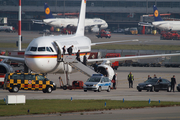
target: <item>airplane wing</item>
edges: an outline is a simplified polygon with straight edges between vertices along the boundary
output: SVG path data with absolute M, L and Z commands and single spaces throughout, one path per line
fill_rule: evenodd
M 100 44 L 104 44 L 113 43 L 122 42 L 126 42 L 139 41 L 138 39 L 133 39 L 135 40 L 126 40 L 116 41 L 104 42 L 92 43 L 91 42 L 91 46 L 97 45 Z
M 16 57 L 6 56 L 0 55 L 1 60 L 2 59 L 5 59 L 18 62 L 24 63 L 25 61 L 25 59 L 24 58 Z
M 163 54 L 149 55 L 136 56 L 124 57 L 119 57 L 109 58 L 95 59 L 88 59 L 88 62 L 103 61 L 111 61 L 112 62 L 117 61 L 132 60 L 137 59 L 141 59 L 156 58 L 161 57 L 176 56 L 180 56 L 180 53 L 176 53 L 172 54 Z

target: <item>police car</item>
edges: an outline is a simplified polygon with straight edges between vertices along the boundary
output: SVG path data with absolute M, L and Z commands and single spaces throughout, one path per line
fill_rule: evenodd
M 54 82 L 47 79 L 46 76 L 42 75 L 43 74 L 27 73 L 7 73 L 4 79 L 4 89 L 9 90 L 9 92 L 18 92 L 20 90 L 32 90 L 43 91 L 43 93 L 50 93 L 53 91 L 51 90 L 56 90 L 56 86 Z
M 85 93 L 86 92 L 88 91 L 86 90 L 94 90 L 94 92 L 99 91 L 97 92 L 101 92 L 101 90 L 107 90 L 105 91 L 110 92 L 111 86 L 111 82 L 108 77 L 106 77 L 101 74 L 93 74 L 84 84 L 83 88 Z

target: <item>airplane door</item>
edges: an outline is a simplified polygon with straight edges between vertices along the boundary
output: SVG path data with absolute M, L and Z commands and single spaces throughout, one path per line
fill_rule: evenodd
M 61 49 L 59 45 L 55 40 L 54 43 L 55 44 L 57 49 L 56 48 L 57 52 L 57 61 L 60 61 L 61 59 Z

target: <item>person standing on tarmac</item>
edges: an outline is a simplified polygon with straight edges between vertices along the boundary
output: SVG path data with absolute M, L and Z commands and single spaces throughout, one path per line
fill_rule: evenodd
M 80 62 L 81 62 L 80 59 L 80 50 L 78 50 L 78 52 L 76 54 L 76 59 Z
M 116 75 L 114 75 L 112 80 L 113 84 L 113 89 L 116 89 L 116 85 L 117 77 L 117 73 L 114 74 Z
M 134 77 L 131 72 L 130 72 L 128 76 L 129 86 L 129 88 L 133 88 L 133 83 Z
M 153 79 L 149 76 L 151 75 L 148 75 L 148 79 Z
M 154 78 L 157 78 L 156 75 L 157 74 L 154 74 Z
M 174 89 L 176 82 L 175 75 L 173 75 L 173 77 L 171 79 L 171 91 L 172 89 L 174 93 Z

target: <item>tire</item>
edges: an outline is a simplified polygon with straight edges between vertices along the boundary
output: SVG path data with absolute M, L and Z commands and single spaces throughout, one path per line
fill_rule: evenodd
M 111 88 L 109 86 L 107 92 L 110 92 Z
M 100 91 L 102 90 L 100 86 L 98 89 L 98 92 L 102 92 Z
M 9 92 L 13 92 L 12 89 L 9 89 Z
M 96 92 L 96 90 L 93 91 Z
M 155 92 L 159 92 L 159 90 L 154 90 Z
M 153 92 L 154 92 L 154 87 L 153 85 L 150 91 Z
M 168 85 L 167 92 L 171 92 L 171 87 L 169 86 Z
M 47 93 L 46 88 L 45 90 L 44 88 L 43 93 Z
M 19 87 L 18 86 L 14 86 L 12 89 L 13 92 L 17 93 L 19 91 Z
M 139 93 L 140 92 L 143 90 L 138 89 Z
M 47 93 L 51 93 L 52 92 L 52 88 L 51 87 L 47 87 L 47 91 L 46 89 Z
M 87 90 L 84 90 L 84 92 L 87 92 Z
M 64 85 L 63 88 L 63 90 L 66 90 L 67 88 L 68 87 Z
M 178 89 L 178 92 L 180 92 L 180 89 Z

